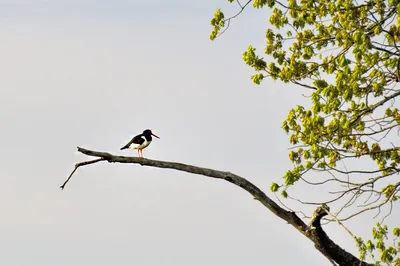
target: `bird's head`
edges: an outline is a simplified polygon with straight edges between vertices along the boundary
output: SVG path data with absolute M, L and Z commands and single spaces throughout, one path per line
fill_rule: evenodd
M 153 134 L 151 130 L 149 129 L 145 129 L 147 130 L 144 130 L 142 134 L 145 136 L 153 136 L 157 138 L 159 138 L 157 135 Z

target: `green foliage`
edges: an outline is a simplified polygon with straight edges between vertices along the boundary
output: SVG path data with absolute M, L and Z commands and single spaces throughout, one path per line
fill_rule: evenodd
M 358 240 L 358 246 L 360 254 L 362 259 L 365 259 L 367 255 L 373 260 L 374 260 L 376 265 L 381 265 L 380 262 L 384 263 L 388 265 L 399 265 L 400 261 L 399 255 L 400 251 L 400 243 L 399 238 L 400 228 L 393 228 L 393 236 L 390 235 L 388 228 L 385 224 L 383 227 L 380 223 L 376 223 L 376 227 L 373 227 L 372 232 L 373 239 L 367 241 L 364 245 L 364 241 L 360 238 Z M 390 238 L 391 238 L 392 245 L 386 245 L 385 242 Z M 376 256 L 379 259 L 375 259 Z
M 260 84 L 267 78 L 293 83 L 311 90 L 311 107 L 298 106 L 290 111 L 282 126 L 283 130 L 289 134 L 290 143 L 294 145 L 302 145 L 301 152 L 294 150 L 289 153 L 289 158 L 294 164 L 294 168 L 284 174 L 284 186 L 292 186 L 302 178 L 308 170 L 333 171 L 348 175 L 351 171 L 339 169 L 338 163 L 351 158 L 368 158 L 377 166 L 373 170 L 365 171 L 366 177 L 373 180 L 398 173 L 400 168 L 400 148 L 386 146 L 380 143 L 380 136 L 385 135 L 400 124 L 400 115 L 398 109 L 387 105 L 400 94 L 393 86 L 400 80 L 400 50 L 395 43 L 400 40 L 400 20 L 398 14 L 399 7 L 396 1 L 373 0 L 360 4 L 350 0 L 330 1 L 300 1 L 290 0 L 286 3 L 262 0 L 252 2 L 255 9 L 268 5 L 272 10 L 269 21 L 272 26 L 265 31 L 266 42 L 264 52 L 265 58 L 258 55 L 255 48 L 250 45 L 243 55 L 244 62 L 257 72 L 250 79 L 256 84 Z M 381 189 L 382 194 L 391 201 L 396 201 L 399 197 L 400 184 L 393 182 Z M 212 21 L 215 28 L 212 34 L 214 38 L 221 28 L 223 17 L 218 9 Z M 387 106 L 384 114 L 380 111 L 383 106 Z
M 213 27 L 213 31 L 210 34 L 210 39 L 213 40 L 216 38 L 219 32 L 225 25 L 224 13 L 219 9 L 217 10 L 216 10 L 213 17 L 210 22 Z M 232 2 L 231 0 L 230 2 Z
M 249 46 L 247 52 L 246 50 L 243 54 L 243 59 L 245 62 L 256 70 L 262 71 L 261 70 L 265 69 L 266 65 L 266 63 L 263 58 L 258 57 L 255 53 L 256 49 L 251 46 Z
M 256 8 L 261 8 L 268 3 L 267 2 L 266 0 L 254 0 L 253 2 L 253 6 Z
M 274 182 L 274 184 L 273 182 L 270 186 L 270 190 L 273 192 L 277 192 L 279 188 L 279 185 L 278 184 Z
M 287 190 L 301 180 L 305 181 L 309 184 L 313 182 L 306 174 L 312 172 L 326 175 L 325 182 L 315 182 L 321 184 L 335 182 L 342 187 L 345 183 L 348 190 L 343 190 L 335 201 L 343 200 L 343 208 L 351 206 L 345 202 L 354 202 L 363 198 L 363 202 L 359 205 L 366 210 L 380 210 L 384 204 L 396 204 L 400 197 L 400 148 L 398 137 L 400 130 L 400 113 L 394 101 L 400 96 L 400 0 L 368 0 L 364 1 L 344 0 L 333 1 L 317 0 L 288 0 L 284 1 L 266 0 L 252 0 L 252 4 L 255 9 L 270 7 L 269 25 L 265 32 L 265 47 L 261 52 L 250 45 L 243 54 L 243 61 L 256 72 L 250 78 L 256 84 L 260 84 L 268 78 L 294 84 L 298 87 L 305 88 L 309 94 L 310 104 L 306 106 L 297 106 L 291 109 L 282 124 L 282 129 L 286 132 L 293 147 L 288 156 L 294 167 L 284 172 L 282 184 L 273 183 L 270 188 L 274 193 L 280 190 L 283 197 L 288 197 Z M 374 230 L 374 239 L 364 243 L 362 239 L 356 240 L 362 257 L 378 250 L 381 263 L 398 263 L 398 245 L 390 246 L 384 244 L 387 234 L 387 228 L 378 226 Z M 210 38 L 214 39 L 231 18 L 225 19 L 221 11 L 217 10 L 211 22 L 214 28 Z M 369 165 L 368 169 L 357 167 L 359 161 Z M 397 238 L 400 232 L 397 227 L 393 232 Z M 353 216 L 364 212 L 356 211 Z M 241 5 L 239 14 L 245 8 Z M 371 196 L 362 197 L 363 193 Z

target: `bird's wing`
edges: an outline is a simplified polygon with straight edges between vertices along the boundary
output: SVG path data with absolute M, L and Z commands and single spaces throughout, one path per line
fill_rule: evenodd
M 143 136 L 142 135 L 138 135 L 134 137 L 133 137 L 131 141 L 127 143 L 124 147 L 121 148 L 121 150 L 129 148 L 130 145 L 134 143 L 135 144 L 141 145 L 141 144 L 145 142 L 145 140 Z

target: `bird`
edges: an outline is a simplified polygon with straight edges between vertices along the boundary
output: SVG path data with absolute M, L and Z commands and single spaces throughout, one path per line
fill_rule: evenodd
M 149 146 L 152 140 L 152 136 L 156 137 L 156 138 L 160 139 L 157 135 L 153 134 L 151 130 L 150 129 L 146 129 L 140 134 L 133 137 L 131 141 L 130 141 L 124 146 L 119 150 L 130 149 L 137 149 L 139 157 L 143 157 L 142 150 L 148 146 Z

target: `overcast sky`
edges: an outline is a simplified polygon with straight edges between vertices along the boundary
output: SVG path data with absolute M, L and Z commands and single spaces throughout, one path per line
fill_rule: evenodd
M 290 107 L 305 102 L 301 94 L 308 92 L 292 86 L 267 80 L 260 86 L 253 85 L 249 78 L 252 72 L 240 57 L 249 44 L 262 48 L 269 11 L 250 9 L 237 19 L 223 37 L 211 43 L 208 38 L 211 28 L 208 22 L 217 7 L 232 8 L 226 1 L 188 1 L 68 0 L 48 1 L 0 0 L 0 119 L 1 125 L 0 152 L 0 264 L 10 266 L 48 266 L 201 265 L 331 265 L 306 238 L 264 208 L 248 194 L 226 182 L 169 170 L 147 168 L 136 165 L 96 164 L 79 170 L 63 192 L 58 188 L 69 174 L 74 164 L 88 158 L 77 153 L 76 146 L 124 155 L 137 155 L 135 151 L 118 150 L 133 136 L 150 127 L 159 137 L 142 153 L 148 158 L 181 162 L 234 172 L 250 180 L 274 198 L 268 187 L 272 181 L 280 181 L 283 174 L 290 166 L 287 156 L 288 140 L 280 126 Z M 356 255 L 356 250 L 350 237 L 339 227 L 328 228 L 330 236 Z M 357 233 L 369 232 L 369 225 L 357 225 Z

